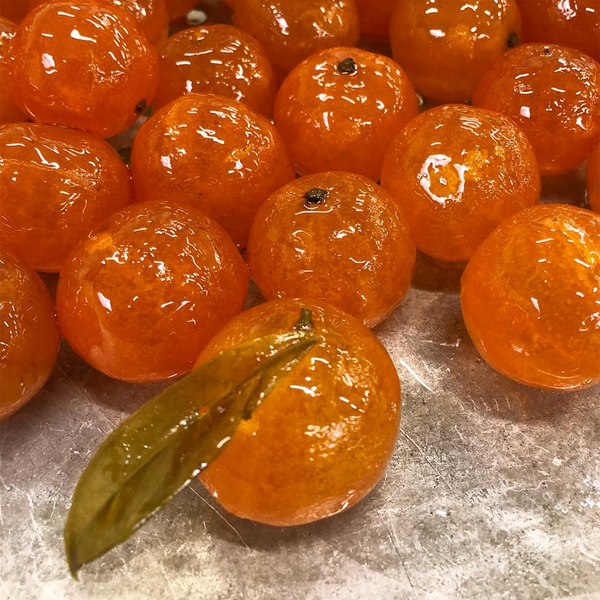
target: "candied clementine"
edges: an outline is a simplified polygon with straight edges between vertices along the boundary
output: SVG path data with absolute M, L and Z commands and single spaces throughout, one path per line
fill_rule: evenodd
M 0 18 L 0 124 L 26 121 L 27 118 L 14 101 L 12 94 L 9 88 L 10 68 L 10 47 L 17 30 L 17 26 L 9 20 L 4 18 Z
M 409 221 L 418 249 L 437 260 L 455 262 L 466 261 L 493 230 L 504 220 L 520 210 L 538 203 L 540 192 L 540 178 L 534 151 L 526 136 L 508 117 L 486 110 L 460 105 L 446 105 L 426 111 L 410 123 L 392 143 L 387 153 L 382 172 L 382 186 L 391 192 Z
M 521 126 L 533 145 L 542 175 L 558 174 L 573 170 L 585 161 L 600 138 L 600 64 L 580 51 L 554 45 L 526 44 L 507 53 L 489 70 L 480 82 L 473 97 L 473 104 L 511 116 Z
M 360 28 L 362 33 L 368 36 L 381 37 L 387 37 L 389 33 L 391 17 L 396 4 L 396 0 L 355 0 L 360 22 Z
M 251 276 L 267 299 L 307 297 L 328 302 L 349 313 L 369 327 L 373 327 L 386 318 L 403 299 L 410 285 L 417 253 L 407 223 L 390 195 L 378 185 L 362 176 L 337 171 L 306 176 L 289 183 L 271 195 L 261 207 L 253 223 L 248 245 Z
M 232 26 L 223 24 L 185 29 L 171 37 L 161 49 L 159 86 L 153 105 L 159 108 L 185 94 L 192 92 L 205 92 L 217 94 L 243 102 L 253 110 L 266 116 L 271 116 L 277 85 L 273 68 L 263 49 L 250 35 Z
M 29 10 L 29 0 L 0 0 L 0 17 L 18 23 L 25 17 Z
M 600 5 L 598 0 L 517 0 L 523 20 L 523 36 L 525 41 L 530 42 L 553 43 L 578 49 L 600 61 Z
M 600 213 L 600 145 L 597 145 L 590 156 L 587 167 L 587 185 L 588 199 L 593 210 Z
M 96 232 L 76 248 L 61 271 L 57 296 L 57 312 L 62 333 L 77 353 L 98 370 L 114 378 L 134 382 L 156 381 L 178 376 L 190 371 L 202 348 L 226 322 L 240 312 L 245 303 L 248 281 L 246 265 L 231 240 L 218 224 L 194 209 L 164 202 L 149 202 L 132 206 L 114 215 L 103 229 Z
M 289 299 L 268 302 L 243 313 L 229 323 L 209 344 L 200 357 L 199 364 L 236 344 L 265 335 L 289 330 L 298 319 L 302 306 L 311 309 L 316 332 L 322 339 L 285 380 L 278 385 L 248 421 L 243 422 L 229 446 L 201 475 L 202 482 L 224 508 L 237 516 L 276 526 L 300 525 L 336 514 L 356 504 L 372 489 L 382 475 L 393 452 L 400 422 L 400 390 L 398 377 L 390 357 L 375 337 L 354 318 L 326 304 Z
M 270 59 L 282 75 L 288 72 L 295 66 L 310 55 L 321 50 L 338 46 L 355 46 L 360 34 L 358 14 L 353 0 L 304 0 L 300 3 L 296 0 L 236 0 L 233 9 L 233 24 L 254 36 L 261 43 Z
M 480 0 L 476 3 L 465 0 L 422 0 L 415 2 L 397 2 L 390 26 L 390 37 L 394 59 L 405 69 L 418 92 L 435 101 L 442 102 L 464 102 L 470 99 L 478 82 L 492 63 L 508 50 L 518 44 L 521 28 L 521 19 L 515 0 Z
M 13 124 L 0 127 L 0 185 L 3 197 L 0 207 L 0 233 L 5 244 L 35 270 L 49 272 L 58 272 L 76 243 L 86 236 L 113 213 L 127 206 L 131 201 L 131 189 L 128 169 L 114 149 L 103 140 L 85 132 L 48 125 L 26 124 Z
M 165 0 L 165 2 L 171 22 L 173 22 L 183 18 L 191 11 L 197 7 L 199 0 Z
M 94 3 L 120 7 L 128 13 L 139 26 L 153 44 L 158 44 L 163 42 L 168 38 L 169 17 L 164 0 L 85 0 L 86 3 Z M 30 10 L 42 4 L 53 2 L 62 2 L 65 0 L 30 0 Z
M 302 174 L 334 170 L 354 172 L 375 180 L 379 178 L 385 151 L 394 136 L 410 120 L 418 114 L 418 100 L 408 77 L 396 63 L 387 57 L 359 49 L 349 48 L 333 48 L 313 55 L 296 67 L 283 82 L 275 101 L 274 120 L 286 143 L 298 170 Z
M 11 76 L 11 88 L 17 104 L 37 122 L 62 125 L 86 130 L 108 138 L 131 126 L 152 101 L 158 81 L 158 55 L 146 37 L 124 11 L 116 7 L 86 2 L 57 2 L 43 5 L 29 13 L 20 26 L 11 48 L 14 59 Z
M 461 285 L 462 311 L 470 337 L 483 358 L 495 369 L 506 376 L 524 384 L 544 389 L 575 390 L 600 382 L 600 216 L 586 210 L 564 205 L 549 204 L 526 209 L 500 225 L 475 253 L 463 275 Z
M 11 254 L 4 249 L 0 253 L 0 421 L 13 414 L 33 397 L 45 384 L 55 365 L 58 351 L 59 335 L 56 323 L 53 303 L 44 284 L 36 273 L 19 261 Z
M 261 203 L 275 190 L 294 178 L 295 174 L 280 135 L 267 119 L 252 112 L 241 103 L 211 94 L 187 94 L 161 109 L 142 126 L 134 142 L 131 160 L 135 196 L 138 201 L 170 199 L 174 198 L 197 207 L 222 225 L 240 247 L 245 245 L 252 221 Z

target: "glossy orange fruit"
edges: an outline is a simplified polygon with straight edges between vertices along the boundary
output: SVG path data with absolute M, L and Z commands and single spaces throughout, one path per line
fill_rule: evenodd
M 565 205 L 549 204 L 527 209 L 502 224 L 479 248 L 469 263 L 462 277 L 461 292 L 462 311 L 471 339 L 482 356 L 497 371 L 521 383 L 544 389 L 575 390 L 584 388 L 600 381 L 600 216 L 590 211 Z
M 464 102 L 470 99 L 478 82 L 493 62 L 508 50 L 518 44 L 521 30 L 521 19 L 515 0 L 479 0 L 473 3 L 466 0 L 421 0 L 397 2 L 390 26 L 390 36 L 394 59 L 405 69 L 417 91 L 426 97 L 439 102 Z
M 183 18 L 191 11 L 197 7 L 199 0 L 165 0 L 170 19 L 173 22 Z
M 573 170 L 583 163 L 600 139 L 600 64 L 580 51 L 558 46 L 539 44 L 526 44 L 507 53 L 488 71 L 479 84 L 473 98 L 473 103 L 478 106 L 506 114 L 521 126 L 533 144 L 542 175 L 564 173 Z
M 323 338 L 284 381 L 279 384 L 248 421 L 242 423 L 229 447 L 201 475 L 202 482 L 226 510 L 240 517 L 276 526 L 300 525 L 336 514 L 356 504 L 371 490 L 383 474 L 394 449 L 400 418 L 400 388 L 397 374 L 389 355 L 374 336 L 355 319 L 326 304 L 294 300 L 279 300 L 266 303 L 245 312 L 229 323 L 210 343 L 200 357 L 199 363 L 234 345 L 264 335 L 289 330 L 298 319 L 301 307 L 308 306 L 312 311 L 316 332 Z
M 238 245 L 245 246 L 252 221 L 260 205 L 272 192 L 294 178 L 295 174 L 280 135 L 268 120 L 254 113 L 241 103 L 211 94 L 188 94 L 161 109 L 142 126 L 134 142 L 131 163 L 135 194 L 137 201 L 176 199 L 197 207 L 222 225 Z
M 389 58 L 363 50 L 351 48 L 333 48 L 313 55 L 296 67 L 284 81 L 276 97 L 274 116 L 275 125 L 284 137 L 298 171 L 302 174 L 334 170 L 354 172 L 378 181 L 385 151 L 392 139 L 404 125 L 418 114 L 418 102 L 413 87 L 402 69 Z
M 551 43 L 576 48 L 600 61 L 600 3 L 596 0 L 518 0 L 519 5 L 523 20 L 523 36 L 525 41 L 530 42 Z
M 0 17 L 18 23 L 23 19 L 29 10 L 29 0 L 0 0 Z
M 382 37 L 387 37 L 389 33 L 391 17 L 396 4 L 396 0 L 356 0 L 356 5 L 358 12 L 361 32 L 367 36 Z
M 373 327 L 386 318 L 403 299 L 409 288 L 414 268 L 416 251 L 408 225 L 391 196 L 377 184 L 362 176 L 337 171 L 306 176 L 289 183 L 274 193 L 261 207 L 254 221 L 248 245 L 251 276 L 267 299 L 305 297 L 328 302 L 349 313 L 369 327 Z
M 248 280 L 246 266 L 230 239 L 220 226 L 196 210 L 167 203 L 154 202 L 134 205 L 112 217 L 106 226 L 77 247 L 61 271 L 57 296 L 58 317 L 62 333 L 77 353 L 98 370 L 117 379 L 138 382 L 163 380 L 189 372 L 206 342 L 230 319 L 241 311 L 246 299 Z
M 587 166 L 587 185 L 588 199 L 593 210 L 600 213 L 600 145 L 597 145 L 590 156 Z
M 93 2 L 121 8 L 129 14 L 153 44 L 159 44 L 165 41 L 168 37 L 169 17 L 165 3 L 165 0 L 91 0 Z M 61 2 L 65 0 L 30 0 L 30 10 L 42 4 L 53 2 Z M 88 4 L 90 0 L 85 0 Z
M 128 169 L 119 156 L 104 140 L 84 132 L 48 125 L 26 124 L 13 124 L 0 127 L 0 186 L 2 190 L 2 202 L 0 206 L 0 231 L 4 243 L 33 268 L 39 271 L 58 272 L 76 243 L 105 221 L 112 214 L 131 203 L 131 188 Z
M 11 89 L 19 106 L 40 123 L 63 125 L 92 132 L 104 137 L 115 135 L 132 125 L 152 101 L 158 81 L 158 55 L 146 37 L 124 11 L 116 7 L 86 2 L 58 2 L 40 6 L 29 13 L 22 23 L 13 41 L 11 52 L 14 57 L 11 78 Z
M 17 26 L 9 20 L 4 18 L 0 18 L 0 124 L 26 121 L 27 118 L 17 105 L 13 98 L 12 94 L 9 87 L 10 73 L 10 47 L 17 30 Z
M 540 177 L 533 148 L 523 132 L 506 116 L 481 109 L 460 105 L 446 105 L 425 111 L 409 124 L 391 144 L 384 163 L 381 179 L 383 187 L 390 191 L 409 221 L 418 249 L 439 260 L 459 262 L 468 260 L 477 248 L 500 223 L 520 210 L 536 204 L 540 195 Z
M 338 46 L 355 46 L 360 34 L 358 14 L 353 0 L 270 0 L 236 0 L 234 7 L 233 20 L 234 25 L 248 32 L 259 41 L 280 74 L 284 74 L 310 55 L 321 50 Z
M 53 303 L 44 284 L 36 273 L 19 261 L 3 248 L 0 252 L 0 421 L 13 414 L 33 397 L 42 387 L 49 377 L 56 363 L 59 343 L 59 335 L 56 323 Z
M 171 37 L 160 50 L 160 76 L 158 89 L 153 105 L 159 108 L 185 94 L 192 92 L 205 92 L 217 94 L 243 102 L 254 111 L 269 117 L 271 117 L 277 85 L 273 68 L 263 49 L 249 34 L 229 25 L 212 25 L 185 29 Z

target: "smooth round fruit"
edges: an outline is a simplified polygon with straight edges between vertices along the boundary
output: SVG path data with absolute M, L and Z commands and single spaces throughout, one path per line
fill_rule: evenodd
M 439 102 L 464 102 L 470 99 L 478 82 L 490 66 L 505 52 L 519 43 L 521 20 L 515 0 L 479 0 L 473 3 L 466 0 L 420 0 L 397 2 L 390 26 L 390 37 L 394 59 L 405 69 L 417 91 L 426 97 Z
M 226 450 L 201 475 L 202 483 L 226 510 L 240 517 L 276 526 L 300 525 L 336 514 L 356 504 L 372 489 L 382 475 L 393 452 L 400 422 L 400 388 L 397 374 L 389 355 L 374 336 L 355 319 L 326 304 L 293 300 L 280 300 L 265 303 L 241 314 L 227 325 L 209 344 L 199 359 L 200 363 L 237 344 L 265 335 L 289 330 L 298 319 L 303 305 L 311 309 L 316 331 L 323 339 L 273 391 L 248 421 L 243 422 Z
M 169 17 L 164 0 L 85 0 L 86 4 L 90 2 L 119 7 L 128 13 L 138 25 L 152 43 L 157 45 L 165 41 L 168 37 L 169 21 Z M 61 2 L 65 0 L 30 0 L 30 10 L 42 4 L 53 2 Z
M 171 22 L 173 22 L 183 18 L 191 11 L 195 9 L 199 2 L 199 0 L 165 0 L 165 1 Z
M 590 156 L 587 166 L 587 187 L 588 199 L 593 210 L 600 213 L 600 145 L 597 145 Z
M 409 289 L 414 268 L 416 251 L 409 228 L 391 195 L 367 178 L 349 173 L 330 172 L 306 176 L 289 183 L 274 193 L 261 207 L 253 224 L 248 245 L 251 276 L 267 299 L 284 298 L 310 298 L 327 302 L 351 314 L 368 327 L 373 327 L 385 319 L 402 300 Z
M 334 170 L 354 172 L 378 181 L 385 151 L 392 139 L 402 127 L 418 114 L 418 100 L 408 77 L 395 62 L 384 56 L 353 48 L 336 48 L 325 50 L 310 57 L 297 66 L 284 81 L 277 95 L 274 110 L 274 121 L 285 140 L 299 173 L 304 174 Z
M 281 74 L 285 74 L 310 55 L 321 50 L 338 46 L 355 46 L 360 34 L 358 14 L 353 0 L 270 0 L 236 0 L 234 7 L 233 20 L 234 25 L 248 32 L 260 42 L 272 62 Z
M 155 381 L 178 376 L 189 372 L 203 347 L 226 322 L 240 312 L 245 302 L 248 282 L 245 264 L 227 234 L 213 221 L 194 209 L 166 203 L 135 204 L 111 217 L 106 228 L 97 232 L 77 247 L 61 271 L 57 296 L 58 317 L 62 333 L 77 353 L 98 370 L 114 378 L 134 382 Z
M 31 267 L 39 271 L 58 272 L 75 245 L 106 220 L 111 214 L 126 207 L 131 201 L 131 189 L 128 169 L 114 149 L 103 140 L 87 133 L 49 125 L 25 124 L 13 124 L 0 127 L 0 185 L 2 192 L 0 231 L 4 243 Z
M 153 105 L 159 108 L 185 94 L 192 92 L 205 92 L 212 93 L 243 102 L 254 111 L 269 117 L 271 116 L 277 85 L 273 68 L 263 49 L 249 34 L 229 25 L 214 25 L 186 29 L 172 36 L 161 49 L 160 72 L 159 86 Z
M 356 0 L 356 5 L 358 12 L 361 32 L 368 36 L 381 37 L 385 37 L 389 36 L 390 22 L 397 0 Z
M 131 163 L 136 198 L 143 201 L 176 199 L 198 208 L 221 224 L 239 246 L 245 246 L 252 221 L 260 205 L 272 192 L 294 178 L 295 174 L 280 135 L 268 120 L 252 112 L 241 103 L 211 94 L 188 94 L 161 109 L 142 126 L 134 142 Z
M 600 64 L 579 51 L 558 46 L 538 44 L 526 44 L 507 53 L 488 71 L 479 84 L 473 98 L 473 104 L 508 115 L 521 126 L 533 145 L 542 175 L 552 175 L 571 171 L 583 163 L 600 139 Z
M 54 313 L 54 306 L 44 284 L 36 273 L 20 262 L 11 254 L 4 249 L 0 253 L 0 421 L 13 414 L 33 397 L 44 385 L 55 366 L 60 339 Z
M 56 2 L 42 5 L 29 13 L 20 26 L 11 48 L 14 59 L 11 76 L 11 88 L 17 104 L 37 122 L 62 125 L 92 132 L 104 137 L 115 135 L 132 125 L 152 101 L 158 81 L 158 55 L 146 37 L 124 11 L 115 7 L 89 3 Z
M 18 23 L 22 20 L 29 11 L 28 0 L 0 0 L 0 17 Z
M 10 71 L 10 47 L 17 30 L 17 26 L 9 20 L 4 18 L 0 18 L 0 124 L 26 121 L 27 118 L 14 101 L 12 94 L 9 87 Z
M 382 186 L 391 192 L 408 220 L 419 251 L 439 260 L 457 262 L 468 260 L 476 249 L 500 223 L 520 210 L 535 205 L 540 197 L 540 178 L 534 151 L 526 136 L 508 117 L 493 112 L 461 105 L 446 105 L 425 111 L 410 123 L 391 144 L 387 153 L 382 172 Z
M 598 0 L 518 0 L 520 10 L 523 20 L 523 36 L 525 41 L 557 44 L 578 49 L 600 61 L 600 5 Z
M 501 225 L 479 248 L 467 266 L 461 281 L 461 303 L 466 326 L 473 342 L 484 359 L 497 371 L 521 383 L 542 389 L 573 390 L 581 389 L 600 381 L 600 216 L 586 210 L 564 205 L 549 204 L 526 209 Z

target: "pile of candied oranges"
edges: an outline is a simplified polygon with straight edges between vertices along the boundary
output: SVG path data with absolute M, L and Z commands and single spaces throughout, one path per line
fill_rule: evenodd
M 135 383 L 177 378 L 222 351 L 260 336 L 289 329 L 308 305 L 321 340 L 240 429 L 228 449 L 201 475 L 205 485 L 233 514 L 275 525 L 300 524 L 339 512 L 356 503 L 376 484 L 392 454 L 400 420 L 400 386 L 392 360 L 370 331 L 400 304 L 411 286 L 417 250 L 440 264 L 467 263 L 461 282 L 461 309 L 473 344 L 491 367 L 521 384 L 549 390 L 579 390 L 600 382 L 600 8 L 597 0 L 477 0 L 228 0 L 229 8 L 215 0 L 0 0 L 0 236 L 1 419 L 13 414 L 41 389 L 55 366 L 61 336 L 90 365 L 110 377 Z M 558 176 L 586 167 L 589 208 L 540 203 L 541 176 Z M 244 312 L 250 276 L 268 301 Z M 233 23 L 192 25 L 202 6 Z M 59 273 L 55 303 L 36 272 Z M 132 138 L 131 154 L 118 151 Z

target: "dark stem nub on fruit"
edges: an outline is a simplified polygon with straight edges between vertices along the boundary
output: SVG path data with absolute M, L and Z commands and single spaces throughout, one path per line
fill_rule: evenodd
M 509 48 L 513 48 L 517 47 L 520 43 L 520 41 L 517 33 L 513 29 L 509 34 L 507 40 L 507 44 Z
M 329 195 L 329 191 L 319 188 L 312 188 L 305 193 L 304 197 L 306 201 L 305 206 L 310 208 L 312 204 L 313 205 L 318 205 L 322 204 L 325 200 L 325 198 Z
M 306 307 L 302 307 L 300 313 L 300 317 L 298 321 L 294 324 L 294 329 L 299 331 L 314 332 L 314 324 L 312 320 L 312 311 Z
M 542 54 L 545 56 L 549 56 L 551 55 L 551 51 L 549 47 L 545 46 L 542 52 Z
M 135 109 L 136 113 L 140 115 L 144 113 L 147 108 L 147 101 L 144 99 L 137 104 Z
M 357 72 L 358 68 L 356 63 L 353 58 L 349 57 L 339 62 L 337 66 L 338 71 L 343 74 L 353 74 Z

